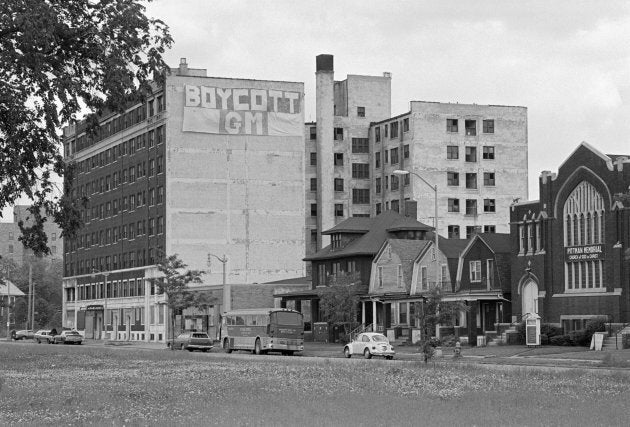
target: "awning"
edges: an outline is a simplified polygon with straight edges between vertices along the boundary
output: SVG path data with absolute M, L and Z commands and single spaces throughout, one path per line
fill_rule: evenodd
M 503 295 L 495 292 L 496 293 L 478 293 L 472 294 L 468 293 L 443 295 L 442 301 L 446 302 L 453 301 L 501 301 L 510 302 L 509 300 L 503 297 Z

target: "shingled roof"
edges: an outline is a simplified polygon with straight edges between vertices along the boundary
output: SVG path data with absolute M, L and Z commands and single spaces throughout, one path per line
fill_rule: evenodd
M 347 233 L 360 233 L 364 234 L 342 248 L 337 249 L 333 251 L 331 245 L 324 248 L 312 255 L 303 259 L 306 261 L 311 261 L 361 255 L 374 256 L 380 249 L 383 244 L 390 236 L 388 233 L 402 230 L 415 230 L 422 231 L 433 230 L 431 227 L 416 220 L 402 215 L 394 211 L 387 211 L 377 216 L 370 218 L 362 217 L 346 219 L 332 228 L 323 232 L 322 234 Z

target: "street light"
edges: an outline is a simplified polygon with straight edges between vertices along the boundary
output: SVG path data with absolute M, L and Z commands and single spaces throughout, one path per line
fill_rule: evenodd
M 431 184 L 421 176 L 413 172 L 405 170 L 394 170 L 393 174 L 397 175 L 402 176 L 410 174 L 416 176 L 432 189 L 434 192 L 435 197 L 434 200 L 434 207 L 435 211 L 434 222 L 435 248 L 436 283 L 437 285 L 439 274 L 439 270 L 438 253 L 439 249 L 438 228 L 438 195 L 437 184 L 433 185 Z
M 209 268 L 211 265 L 211 261 L 212 257 L 216 258 L 220 262 L 222 263 L 223 273 L 223 311 L 228 311 L 231 309 L 230 298 L 230 291 L 227 287 L 226 278 L 226 264 L 228 260 L 225 254 L 221 257 L 211 253 L 208 253 L 207 258 L 207 264 Z
M 90 275 L 94 279 L 96 275 L 100 274 L 104 276 L 104 284 L 103 295 L 104 299 L 103 310 L 103 337 L 107 336 L 108 332 L 107 327 L 107 297 L 108 299 L 107 290 L 107 278 L 110 273 L 108 272 L 102 272 L 94 268 L 93 268 Z

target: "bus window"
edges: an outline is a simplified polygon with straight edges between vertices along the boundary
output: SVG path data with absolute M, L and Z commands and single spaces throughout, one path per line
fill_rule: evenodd
M 235 325 L 245 325 L 245 320 L 243 316 L 236 316 L 235 319 Z
M 301 325 L 303 319 L 302 315 L 298 313 L 288 312 L 277 312 L 273 314 L 275 314 L 276 318 L 276 323 L 283 325 Z

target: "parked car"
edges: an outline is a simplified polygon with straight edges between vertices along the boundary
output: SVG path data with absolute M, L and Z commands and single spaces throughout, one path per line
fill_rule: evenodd
M 51 330 L 40 330 L 36 332 L 35 333 L 33 339 L 38 343 L 47 342 L 45 343 L 50 343 L 51 339 L 57 334 L 56 328 Z
M 383 334 L 372 332 L 358 334 L 355 339 L 349 343 L 344 348 L 344 354 L 346 358 L 350 358 L 353 355 L 363 355 L 366 359 L 370 359 L 373 356 L 381 356 L 389 360 L 394 358 L 395 352 L 388 339 Z
M 17 340 L 32 339 L 34 336 L 34 331 L 32 330 L 17 330 L 12 336 L 14 340 Z
M 77 331 L 73 330 L 64 330 L 59 335 L 55 335 L 51 337 L 49 343 L 56 344 L 60 343 L 65 344 L 82 344 L 83 338 Z
M 206 352 L 213 348 L 212 341 L 206 332 L 186 332 L 178 335 L 175 339 L 168 342 L 167 345 L 170 348 L 183 350 L 185 349 L 189 351 L 199 350 L 203 352 Z

